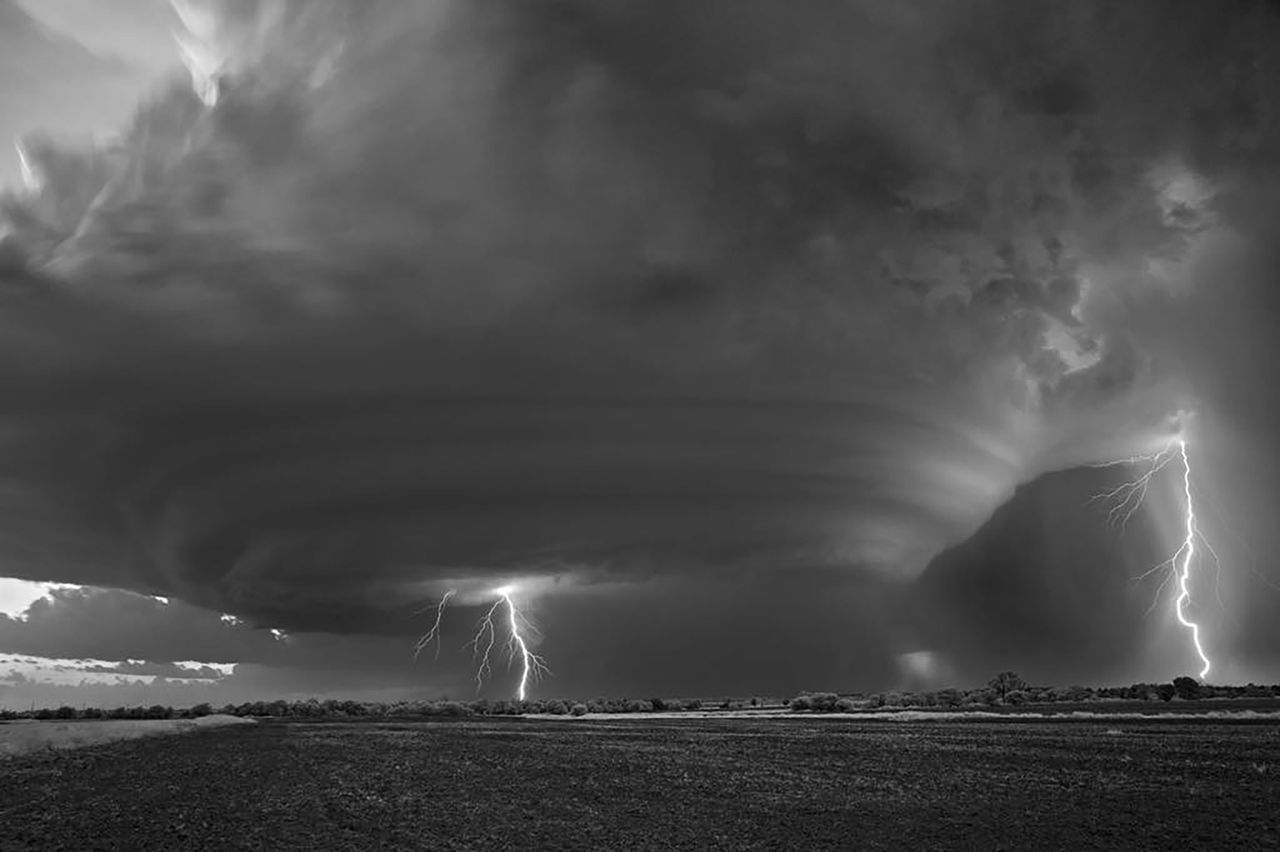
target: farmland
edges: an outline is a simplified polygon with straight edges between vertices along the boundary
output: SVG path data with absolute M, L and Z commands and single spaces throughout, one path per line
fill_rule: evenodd
M 36 751 L 64 748 L 79 748 L 121 740 L 189 732 L 204 728 L 216 727 L 229 724 L 252 724 L 252 720 L 214 715 L 195 719 L 147 720 L 122 720 L 106 722 L 65 721 L 55 722 L 13 722 L 0 725 L 0 758 Z
M 1280 726 L 1270 721 L 1178 720 L 1062 721 L 792 719 L 489 719 L 320 722 L 278 721 L 20 757 L 0 762 L 0 850 L 75 849 L 240 848 L 244 849 L 461 848 L 818 848 L 1268 848 L 1280 845 Z

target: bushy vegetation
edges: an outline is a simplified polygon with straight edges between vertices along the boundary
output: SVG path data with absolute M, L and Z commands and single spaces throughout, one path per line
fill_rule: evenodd
M 409 717 L 492 717 L 537 714 L 564 716 L 699 711 L 704 710 L 704 700 L 665 698 L 636 699 L 599 697 L 570 703 L 560 699 L 518 701 L 479 699 L 469 701 L 437 700 L 386 702 L 365 702 L 349 700 L 260 701 L 214 707 L 207 702 L 183 709 L 160 705 L 105 708 L 64 706 L 17 711 L 0 708 L 0 720 L 188 719 L 216 713 L 242 717 L 322 719 Z M 1167 683 L 1140 683 L 1118 687 L 1092 688 L 1082 686 L 1052 687 L 1030 685 L 1012 672 L 1002 672 L 982 687 L 965 690 L 949 688 L 925 692 L 887 692 L 842 696 L 832 692 L 802 693 L 780 704 L 794 712 L 826 713 L 892 709 L 978 709 L 998 707 L 1024 707 L 1104 701 L 1168 702 L 1207 699 L 1280 699 L 1280 685 L 1214 686 L 1184 676 Z M 723 698 L 705 702 L 712 711 L 732 711 L 779 706 L 777 700 Z
M 174 708 L 160 705 L 110 708 L 77 708 L 68 706 L 17 711 L 0 708 L 0 719 L 72 720 L 77 719 L 150 719 L 197 718 L 215 713 L 243 717 L 322 719 L 409 717 L 428 717 L 513 716 L 529 714 L 569 715 L 580 716 L 589 713 L 627 713 L 676 712 L 702 709 L 702 702 L 697 699 L 638 699 L 598 698 L 572 704 L 560 699 L 520 701 L 479 699 L 468 701 L 439 700 L 403 701 L 391 703 L 312 699 L 302 701 L 263 701 L 229 704 L 216 708 L 207 703 L 188 708 Z M 734 701 L 733 707 L 743 703 Z
M 1002 672 L 984 686 L 967 690 L 950 688 L 929 692 L 906 693 L 888 692 L 842 697 L 826 692 L 801 694 L 786 702 L 790 710 L 800 712 L 844 712 L 901 708 L 934 709 L 1009 707 L 1102 701 L 1155 701 L 1219 699 L 1280 698 L 1280 685 L 1219 686 L 1203 684 L 1191 677 L 1180 677 L 1169 683 L 1139 683 L 1128 686 L 1093 688 L 1076 685 L 1064 687 L 1032 687 L 1013 672 Z

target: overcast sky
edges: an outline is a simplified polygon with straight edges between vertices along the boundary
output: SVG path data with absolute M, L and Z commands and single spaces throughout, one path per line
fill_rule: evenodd
M 1098 466 L 1188 440 L 1199 526 L 1220 557 L 1193 563 L 1189 603 L 1220 681 L 1280 680 L 1278 464 L 1276 226 L 1280 216 L 1280 13 L 1267 3 L 710 0 L 702 2 L 184 2 L 178 12 L 140 0 L 105 20 L 102 5 L 61 0 L 44 11 L 48 50 L 122 59 L 136 113 L 120 116 L 115 142 L 35 139 L 22 149 L 29 180 L 5 201 L 0 259 L 0 575 L 73 587 L 0 586 L 13 617 L 0 616 L 0 651 L 35 659 L 114 661 L 240 663 L 233 675 L 162 686 L 167 696 L 471 694 L 470 638 L 496 587 L 513 584 L 554 674 L 534 694 L 703 694 L 968 685 L 1010 666 L 1036 682 L 1161 680 L 1200 669 L 1164 572 L 1133 579 L 1177 550 L 1185 530 L 1181 462 L 1152 478 L 1147 505 L 1119 530 L 1095 496 L 1142 469 Z M 3 85 L 31 130 L 75 116 L 86 62 L 30 60 L 40 79 Z M 440 596 L 453 588 L 440 654 L 410 655 Z M 0 703 L 109 687 L 31 685 L 29 661 Z M 512 675 L 499 666 L 489 694 L 509 694 Z M 192 71 L 166 75 L 178 55 Z

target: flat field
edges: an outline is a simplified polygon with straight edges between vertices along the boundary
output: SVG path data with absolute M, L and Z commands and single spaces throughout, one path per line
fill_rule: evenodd
M 268 722 L 0 760 L 0 849 L 503 849 L 740 849 L 815 848 L 866 849 L 1280 849 L 1280 726 L 1273 721 L 1143 721 L 750 719 L 512 719 L 447 721 L 347 722 Z
M 142 720 L 11 721 L 0 724 L 0 759 L 47 749 L 77 748 L 142 737 L 187 733 L 201 729 L 228 725 L 253 724 L 253 720 L 223 715 L 213 715 L 192 719 Z M 0 800 L 0 811 L 4 804 Z

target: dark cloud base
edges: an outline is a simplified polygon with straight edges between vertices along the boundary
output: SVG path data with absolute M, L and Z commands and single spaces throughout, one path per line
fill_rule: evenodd
M 220 611 L 266 626 L 378 656 L 423 626 L 414 611 L 452 586 L 537 580 L 547 649 L 569 691 L 792 688 L 891 682 L 899 653 L 934 650 L 966 673 L 1007 661 L 1057 679 L 1169 667 L 1125 577 L 1162 548 L 1154 533 L 1115 542 L 1092 514 L 1069 507 L 1093 473 L 1043 474 L 1147 450 L 1181 408 L 1198 410 L 1197 452 L 1245 551 L 1273 552 L 1274 468 L 1274 227 L 1280 156 L 1276 10 L 1261 4 L 953 3 L 775 3 L 385 3 L 284 3 L 279 19 L 239 3 L 201 36 L 226 73 L 199 93 L 181 82 L 144 104 L 115 147 L 30 146 L 39 189 L 5 198 L 0 346 L 0 555 L 10 575 L 164 594 L 204 613 L 172 631 L 201 660 L 228 641 L 236 660 L 269 662 L 285 652 L 253 632 L 224 634 Z M 1240 572 L 1223 589 L 1241 617 L 1214 637 L 1251 666 L 1271 666 L 1265 603 Z M 3 640 L 46 653 L 82 642 L 67 620 L 42 611 Z M 123 599 L 84 603 L 108 624 L 134 617 Z M 464 660 L 437 676 L 453 690 L 466 684 Z

